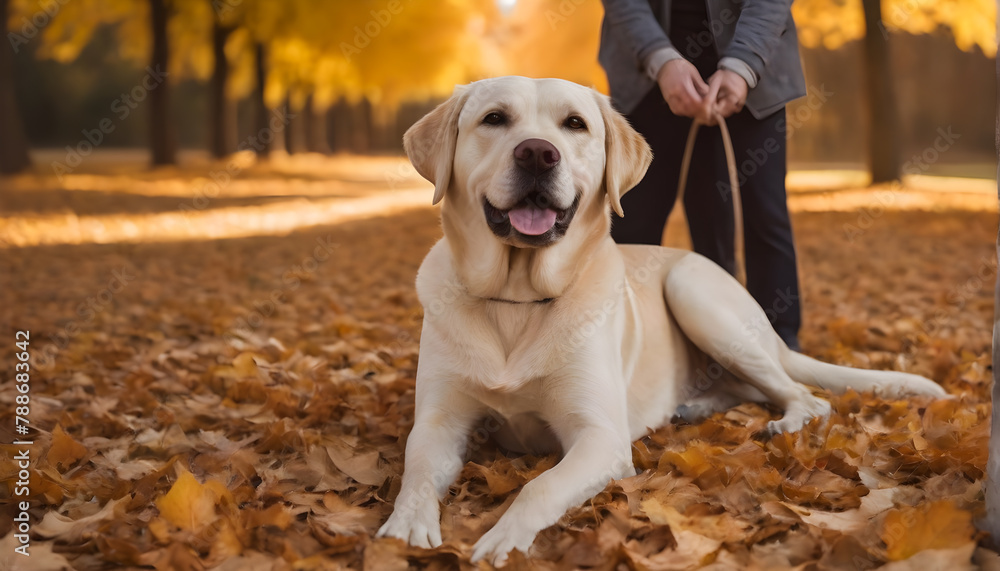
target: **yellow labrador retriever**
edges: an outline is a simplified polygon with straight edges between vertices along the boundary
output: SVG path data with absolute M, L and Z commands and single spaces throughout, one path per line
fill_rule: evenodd
M 946 394 L 934 381 L 901 372 L 859 370 L 822 363 L 788 349 L 770 326 L 765 313 L 735 279 L 705 257 L 685 251 L 651 246 L 619 246 L 610 238 L 611 209 L 621 214 L 620 197 L 642 178 L 652 158 L 647 144 L 601 94 L 564 80 L 502 77 L 458 87 L 452 97 L 414 125 L 404 136 L 405 149 L 416 170 L 435 185 L 434 203 L 442 202 L 443 235 L 418 270 L 417 290 L 425 312 L 417 373 L 415 423 L 406 445 L 404 477 L 393 514 L 378 532 L 423 547 L 441 545 L 439 502 L 462 467 L 467 437 L 485 417 L 506 419 L 495 437 L 514 451 L 562 450 L 561 462 L 526 485 L 495 526 L 476 543 L 472 558 L 502 563 L 513 548 L 527 552 L 537 533 L 604 488 L 609 480 L 634 475 L 630 443 L 679 414 L 693 419 L 747 400 L 773 403 L 784 410 L 784 417 L 769 424 L 770 432 L 797 431 L 809 420 L 829 414 L 830 405 L 806 388 L 873 390 L 883 395 Z

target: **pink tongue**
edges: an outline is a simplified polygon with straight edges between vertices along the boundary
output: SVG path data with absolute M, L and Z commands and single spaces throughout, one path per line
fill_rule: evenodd
M 554 226 L 557 214 L 553 209 L 541 209 L 529 206 L 509 210 L 509 218 L 512 225 L 519 232 L 526 235 L 539 235 L 544 233 Z

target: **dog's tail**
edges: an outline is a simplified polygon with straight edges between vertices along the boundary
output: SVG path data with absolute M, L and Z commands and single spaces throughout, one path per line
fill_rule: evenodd
M 943 398 L 948 395 L 940 385 L 929 379 L 918 375 L 895 371 L 857 369 L 825 363 L 786 348 L 781 355 L 781 363 L 786 372 L 793 380 L 806 385 L 829 390 L 835 393 L 842 393 L 851 387 L 859 392 L 873 391 L 880 396 L 888 398 L 897 398 L 913 395 L 929 395 Z

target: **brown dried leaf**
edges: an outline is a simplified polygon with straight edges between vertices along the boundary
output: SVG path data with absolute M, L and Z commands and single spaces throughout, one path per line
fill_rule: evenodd
M 697 504 L 689 506 L 682 515 L 675 507 L 664 501 L 659 494 L 655 494 L 641 504 L 642 509 L 653 524 L 668 525 L 675 535 L 681 531 L 690 531 L 721 542 L 735 542 L 745 540 L 753 527 L 746 523 L 738 521 L 731 515 L 725 512 L 713 513 L 711 507 L 706 504 Z
M 977 544 L 971 541 L 958 547 L 944 549 L 932 548 L 921 551 L 902 561 L 894 561 L 880 567 L 880 571 L 918 571 L 937 570 L 960 571 L 970 571 L 980 568 L 972 563 L 972 556 Z
M 13 550 L 23 545 L 13 537 L 15 532 L 11 532 L 0 541 L 0 569 L 15 571 L 70 571 L 74 568 L 63 554 L 53 552 L 54 541 L 44 542 L 31 542 L 27 550 L 29 555 L 25 556 Z
M 380 463 L 380 455 L 378 451 L 359 452 L 345 444 L 335 444 L 326 447 L 327 453 L 337 468 L 361 484 L 376 486 L 382 484 L 388 475 L 387 471 Z
M 83 458 L 88 454 L 88 449 L 70 436 L 64 431 L 61 425 L 57 425 L 52 432 L 52 442 L 47 454 L 47 458 L 50 463 L 65 470 Z
M 35 533 L 44 538 L 52 538 L 67 542 L 76 542 L 89 533 L 95 532 L 100 523 L 116 517 L 121 517 L 124 505 L 128 501 L 126 497 L 118 500 L 110 501 L 98 512 L 92 515 L 75 520 L 51 511 L 46 513 L 42 520 L 32 528 Z
M 406 547 L 399 539 L 382 539 L 370 542 L 364 549 L 363 562 L 363 570 L 368 571 L 405 571 L 410 568 L 404 553 Z

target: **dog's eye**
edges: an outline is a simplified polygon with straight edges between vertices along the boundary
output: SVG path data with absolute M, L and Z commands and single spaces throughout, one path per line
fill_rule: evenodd
M 484 117 L 482 121 L 483 124 L 492 125 L 501 125 L 506 123 L 506 118 L 503 114 L 496 112 L 491 112 Z
M 577 116 L 571 116 L 564 121 L 564 126 L 570 129 L 577 130 L 587 130 L 587 125 L 581 118 Z

